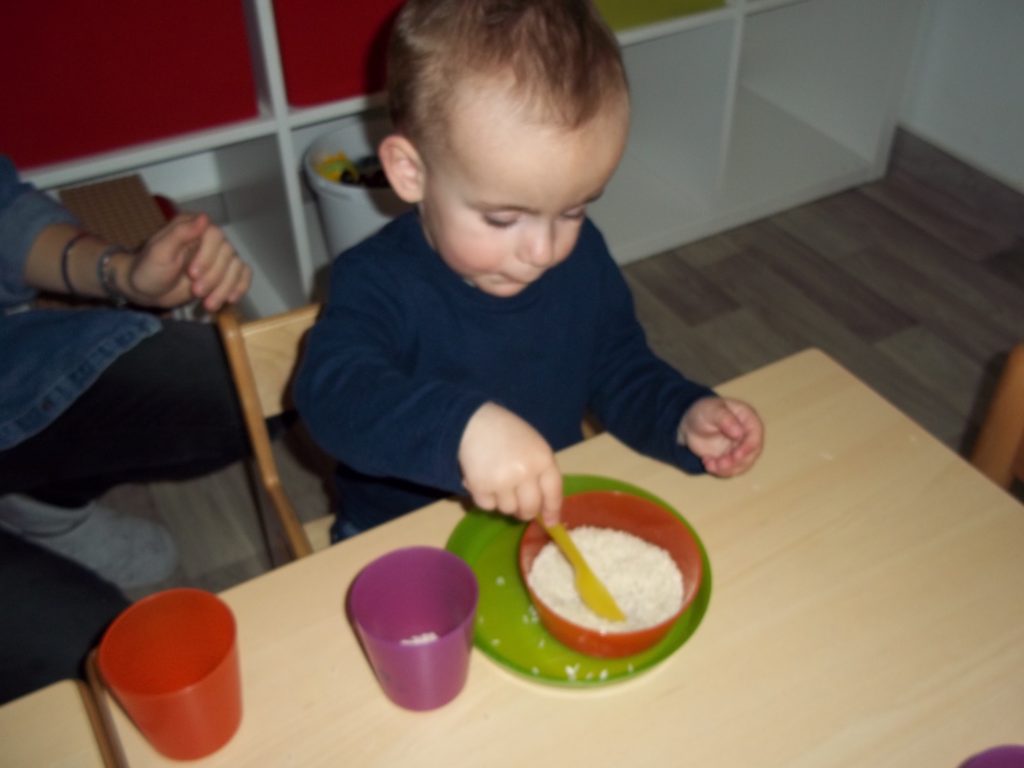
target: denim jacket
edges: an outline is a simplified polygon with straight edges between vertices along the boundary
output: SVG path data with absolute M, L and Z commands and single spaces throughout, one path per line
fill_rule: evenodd
M 58 223 L 78 223 L 71 213 L 31 185 L 22 181 L 8 157 L 0 155 L 0 453 L 44 429 L 86 391 L 115 359 L 161 328 L 159 320 L 149 314 L 111 309 L 83 310 L 42 310 L 29 307 L 37 292 L 24 282 L 25 261 L 35 240 L 46 227 Z

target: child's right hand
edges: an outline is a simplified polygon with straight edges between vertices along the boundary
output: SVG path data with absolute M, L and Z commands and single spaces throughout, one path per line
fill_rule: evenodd
M 486 403 L 475 412 L 467 424 L 460 445 L 458 458 L 463 474 L 463 481 L 475 504 L 482 509 L 496 510 L 523 520 L 531 520 L 539 514 L 547 525 L 558 523 L 562 499 L 562 477 L 552 450 L 544 438 L 528 423 L 513 413 L 493 403 Z

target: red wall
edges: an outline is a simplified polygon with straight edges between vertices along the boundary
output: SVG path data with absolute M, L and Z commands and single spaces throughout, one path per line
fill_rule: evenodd
M 172 0 L 157 3 L 150 0 L 19 0 L 0 3 L 0 25 L 5 39 L 0 48 L 0 96 L 4 118 L 0 119 L 0 152 L 10 155 L 22 169 L 244 119 L 258 113 L 241 0 Z

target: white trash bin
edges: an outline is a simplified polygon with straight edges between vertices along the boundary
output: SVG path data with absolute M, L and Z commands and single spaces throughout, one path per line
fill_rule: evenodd
M 330 181 L 318 173 L 315 168 L 317 162 L 343 151 L 354 161 L 360 157 L 353 157 L 351 148 L 346 149 L 346 139 L 351 139 L 351 132 L 347 128 L 320 136 L 309 146 L 304 156 L 303 166 L 307 179 L 315 193 L 329 255 L 333 258 L 348 248 L 364 239 L 396 216 L 409 209 L 409 205 L 401 200 L 390 187 L 382 188 L 372 188 Z

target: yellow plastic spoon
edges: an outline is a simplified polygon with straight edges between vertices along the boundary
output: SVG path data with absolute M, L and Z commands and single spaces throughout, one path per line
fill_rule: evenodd
M 597 615 L 613 621 L 624 621 L 626 617 L 608 590 L 592 571 L 566 529 L 560 524 L 545 526 L 538 516 L 537 520 L 573 566 L 576 586 L 583 602 Z

